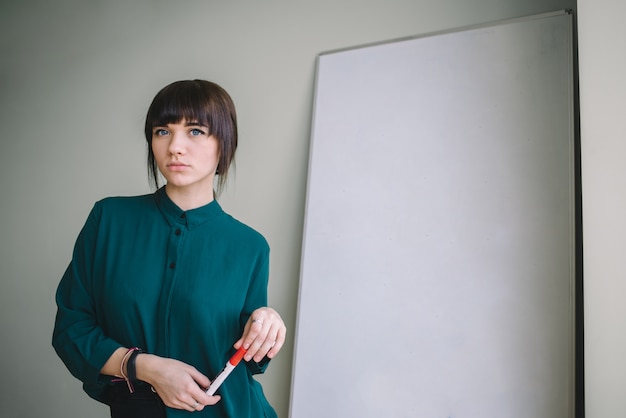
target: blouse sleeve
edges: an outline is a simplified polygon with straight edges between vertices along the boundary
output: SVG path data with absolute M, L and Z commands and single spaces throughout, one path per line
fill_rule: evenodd
M 246 322 L 254 310 L 258 308 L 267 306 L 268 303 L 267 292 L 269 277 L 269 246 L 263 238 L 263 250 L 256 261 L 254 267 L 250 286 L 246 298 L 245 306 L 241 318 L 241 330 L 243 330 Z M 267 356 L 258 363 L 253 360 L 245 363 L 252 374 L 260 374 L 265 372 L 269 364 L 270 360 Z
M 95 254 L 100 213 L 98 203 L 90 214 L 76 241 L 72 259 L 59 284 L 56 295 L 57 311 L 52 340 L 52 344 L 57 353 L 71 373 L 84 383 L 86 391 L 91 394 L 87 387 L 101 385 L 108 379 L 100 374 L 100 370 L 116 349 L 121 345 L 105 335 L 98 323 L 97 318 L 95 298 L 92 289 L 92 272 Z

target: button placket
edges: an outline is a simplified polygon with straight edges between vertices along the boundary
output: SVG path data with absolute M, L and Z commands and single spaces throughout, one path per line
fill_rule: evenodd
M 166 300 L 165 316 L 163 324 L 169 324 L 169 316 L 171 309 L 171 305 L 177 278 L 178 264 L 181 253 L 182 244 L 185 237 L 185 230 L 186 220 L 185 216 L 181 216 L 170 228 L 170 238 L 168 244 L 164 288 Z M 169 354 L 169 340 L 167 336 L 169 333 L 168 326 L 166 325 L 164 331 L 166 350 Z

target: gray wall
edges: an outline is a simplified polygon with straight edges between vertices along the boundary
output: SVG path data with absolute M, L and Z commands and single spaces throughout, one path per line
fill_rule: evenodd
M 287 415 L 289 396 L 312 101 L 315 56 L 322 51 L 577 6 L 573 0 L 420 0 L 320 1 L 301 3 L 290 1 L 198 1 L 175 2 L 139 0 L 131 2 L 31 1 L 0 5 L 0 113 L 1 139 L 0 188 L 4 195 L 0 203 L 0 280 L 0 318 L 3 334 L 0 360 L 5 381 L 0 396 L 0 415 L 10 417 L 107 417 L 109 411 L 80 393 L 80 384 L 69 375 L 49 344 L 55 309 L 53 295 L 60 277 L 69 260 L 72 245 L 94 201 L 107 195 L 144 193 L 149 190 L 144 169 L 145 148 L 141 133 L 143 116 L 151 98 L 161 86 L 178 79 L 199 77 L 216 81 L 230 91 L 238 107 L 241 138 L 236 173 L 221 200 L 225 209 L 264 233 L 272 247 L 270 303 L 282 313 L 291 332 L 284 351 L 261 380 L 269 398 L 282 417 Z

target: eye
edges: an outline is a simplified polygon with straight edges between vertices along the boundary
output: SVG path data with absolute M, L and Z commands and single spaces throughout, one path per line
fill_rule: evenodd
M 203 135 L 206 133 L 200 129 L 194 128 L 190 130 L 190 134 L 193 136 L 198 136 Z
M 156 136 L 165 136 L 169 134 L 169 131 L 165 129 L 161 128 L 156 128 L 155 130 L 154 128 L 153 135 Z

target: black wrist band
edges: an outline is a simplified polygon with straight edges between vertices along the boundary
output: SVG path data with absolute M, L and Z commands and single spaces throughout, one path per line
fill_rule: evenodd
M 133 351 L 128 359 L 126 368 L 127 370 L 127 379 L 131 381 L 135 381 L 137 380 L 136 373 L 136 359 L 137 355 L 142 353 L 143 351 L 141 349 L 137 349 Z

